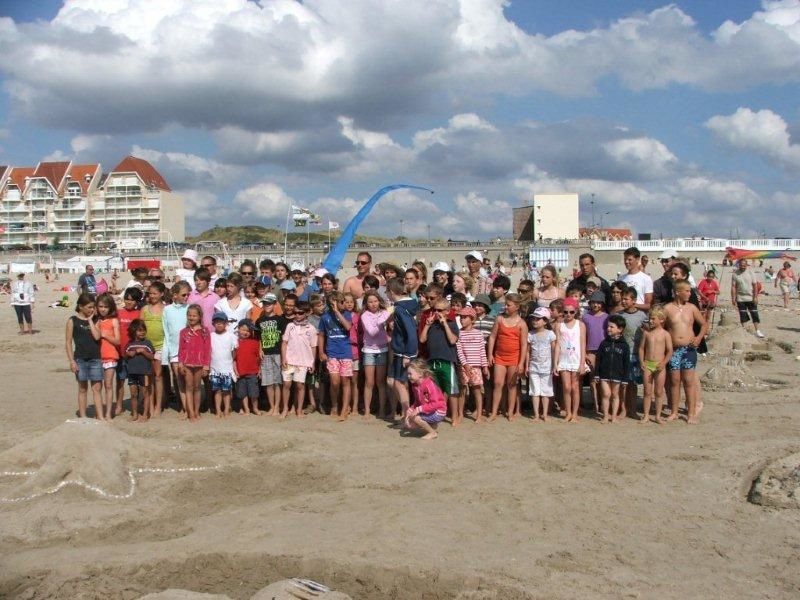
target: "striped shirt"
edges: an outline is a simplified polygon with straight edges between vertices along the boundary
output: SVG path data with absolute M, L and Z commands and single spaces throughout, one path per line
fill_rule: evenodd
M 461 330 L 457 344 L 457 353 L 460 364 L 465 365 L 480 367 L 488 366 L 486 350 L 486 345 L 483 333 L 473 327 L 468 330 Z

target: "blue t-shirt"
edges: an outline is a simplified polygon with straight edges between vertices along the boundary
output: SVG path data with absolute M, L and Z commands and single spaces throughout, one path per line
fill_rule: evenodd
M 352 360 L 352 352 L 350 344 L 349 332 L 342 327 L 332 312 L 325 312 L 320 319 L 319 331 L 325 335 L 326 342 L 325 351 L 329 358 L 344 360 Z M 352 312 L 343 310 L 342 315 L 347 321 L 352 322 Z

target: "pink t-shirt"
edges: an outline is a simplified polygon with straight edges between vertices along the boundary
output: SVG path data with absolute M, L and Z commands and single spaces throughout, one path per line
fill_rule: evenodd
M 436 413 L 446 414 L 447 404 L 442 391 L 433 381 L 430 377 L 426 377 L 417 384 L 412 385 L 415 397 L 414 408 L 418 408 L 420 412 L 426 415 Z
M 204 327 L 209 333 L 213 332 L 212 318 L 215 311 L 215 305 L 219 300 L 219 296 L 209 289 L 207 295 L 202 295 L 195 290 L 191 291 L 187 301 L 187 305 L 198 304 L 202 310 L 202 323 Z
M 313 368 L 315 361 L 315 349 L 317 345 L 318 330 L 307 320 L 301 323 L 293 322 L 288 324 L 283 336 L 283 340 L 287 342 L 286 352 L 284 360 L 287 365 L 302 367 Z

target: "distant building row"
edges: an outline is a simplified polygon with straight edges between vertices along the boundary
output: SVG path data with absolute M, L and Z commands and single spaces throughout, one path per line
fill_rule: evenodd
M 61 245 L 79 247 L 116 245 L 123 248 L 140 240 L 145 243 L 153 241 L 183 241 L 185 236 L 185 220 L 183 199 L 174 195 L 161 174 L 147 161 L 129 155 L 107 174 L 103 174 L 100 164 L 74 164 L 70 162 L 41 162 L 35 167 L 0 166 L 0 245 L 9 248 Z

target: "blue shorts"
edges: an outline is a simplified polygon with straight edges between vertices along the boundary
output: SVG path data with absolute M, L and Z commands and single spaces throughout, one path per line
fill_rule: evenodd
M 626 380 L 626 383 L 633 384 L 642 384 L 643 380 L 640 363 L 639 362 L 638 355 L 632 354 L 631 353 L 629 363 L 629 368 Z
M 77 365 L 78 369 L 76 376 L 77 381 L 82 382 L 92 382 L 103 381 L 103 375 L 102 360 L 98 358 L 96 359 L 82 359 L 76 358 L 75 361 Z
M 435 413 L 427 414 L 419 413 L 418 416 L 424 421 L 429 424 L 434 424 L 442 422 L 445 418 L 445 414 L 438 412 L 433 412 Z
M 128 374 L 128 384 L 131 385 L 142 386 L 146 385 L 146 379 L 149 375 L 141 374 Z
M 673 349 L 673 354 L 667 366 L 667 369 L 672 371 L 679 370 L 695 370 L 697 363 L 697 351 L 695 347 L 691 346 L 680 346 Z
M 229 374 L 222 374 L 216 373 L 209 376 L 212 391 L 216 391 L 231 392 L 233 385 L 233 377 Z
M 127 369 L 127 365 L 125 360 L 120 360 L 117 365 L 116 369 L 117 381 L 125 381 L 128 377 Z
M 387 374 L 387 378 L 390 378 L 401 383 L 407 383 L 407 366 L 402 365 L 404 360 L 408 360 L 406 357 L 395 355 L 393 359 Z
M 362 351 L 362 362 L 363 366 L 384 366 L 387 364 L 388 356 L 388 351 L 383 352 L 379 353 L 368 353 Z

